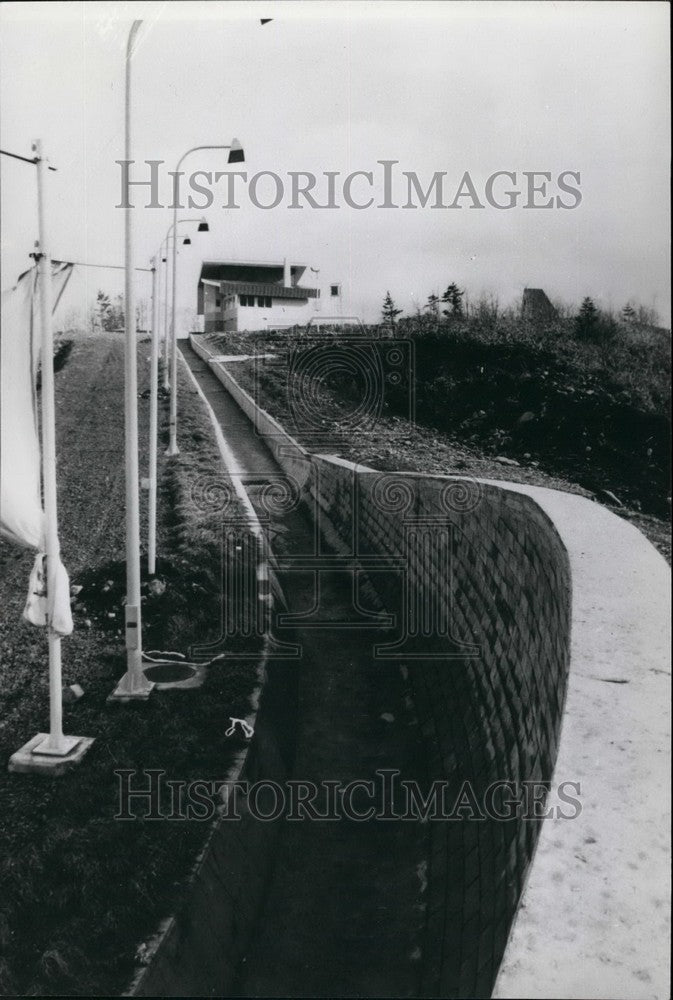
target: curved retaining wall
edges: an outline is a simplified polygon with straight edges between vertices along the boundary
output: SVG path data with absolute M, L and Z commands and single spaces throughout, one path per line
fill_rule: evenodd
M 314 458 L 313 492 L 324 536 L 366 558 L 374 554 L 398 562 L 398 570 L 382 568 L 369 575 L 385 607 L 397 614 L 399 636 L 408 636 L 380 654 L 397 659 L 409 674 L 425 743 L 428 781 L 448 781 L 449 803 L 454 803 L 466 781 L 476 802 L 482 803 L 490 785 L 503 782 L 547 782 L 552 778 L 559 742 L 570 651 L 570 573 L 567 553 L 550 519 L 530 497 L 476 482 L 409 474 L 381 474 L 324 456 Z M 516 818 L 506 821 L 485 818 L 430 822 L 423 995 L 471 997 L 490 995 L 535 848 L 541 822 Z M 496 796 L 495 806 L 506 816 L 505 803 Z
M 662 559 L 638 531 L 589 500 L 543 489 L 402 473 L 384 474 L 331 457 L 310 455 L 264 412 L 219 364 L 213 371 L 253 421 L 285 472 L 301 487 L 330 549 L 363 560 L 374 588 L 362 588 L 363 603 L 379 602 L 411 626 L 405 642 L 381 652 L 397 659 L 410 678 L 425 739 L 429 781 L 445 778 L 456 790 L 468 779 L 478 798 L 493 781 L 550 781 L 571 780 L 591 789 L 594 797 L 575 821 L 430 822 L 423 995 L 486 996 L 495 988 L 495 996 L 666 996 L 666 887 L 661 885 L 661 863 L 667 848 L 666 742 L 670 669 L 666 653 L 668 574 Z M 191 339 L 199 356 L 209 358 L 208 348 Z M 609 822 L 617 800 L 620 825 Z M 638 925 L 637 944 L 644 956 L 639 964 L 633 938 Z M 646 876 L 648 859 L 655 861 L 655 875 Z M 626 844 L 618 832 L 625 813 Z M 648 578 L 657 596 L 647 602 Z M 644 593 L 634 601 L 634 585 Z M 621 730 L 611 731 L 613 715 Z
M 410 678 L 425 740 L 428 783 L 441 778 L 457 796 L 465 780 L 479 801 L 494 782 L 551 781 L 560 734 L 570 652 L 570 573 L 567 553 L 550 519 L 531 498 L 496 486 L 438 476 L 383 474 L 331 456 L 311 455 L 263 411 L 222 365 L 213 364 L 214 372 L 264 437 L 279 464 L 301 490 L 316 522 L 319 555 L 335 550 L 367 565 L 369 586 L 362 589 L 361 601 L 382 605 L 397 617 L 398 626 L 407 621 L 409 634 L 394 649 L 381 649 L 381 656 L 396 659 Z M 484 996 L 491 992 L 538 837 L 539 821 L 484 821 L 430 822 L 423 994 L 447 996 Z M 193 338 L 194 351 L 207 360 L 209 348 Z

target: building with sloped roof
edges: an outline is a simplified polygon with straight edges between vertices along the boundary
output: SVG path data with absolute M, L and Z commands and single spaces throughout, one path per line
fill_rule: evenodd
M 204 316 L 204 332 L 240 332 L 270 329 L 281 329 L 305 324 L 320 311 L 321 289 L 300 284 L 307 266 L 303 264 L 291 264 L 287 260 L 279 262 L 247 261 L 203 261 L 198 286 L 197 314 Z M 341 289 L 339 284 L 332 284 L 326 290 L 330 300 L 330 311 L 340 312 Z

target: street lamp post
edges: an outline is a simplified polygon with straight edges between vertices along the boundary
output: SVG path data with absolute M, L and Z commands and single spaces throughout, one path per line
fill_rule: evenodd
M 168 314 L 168 300 L 169 294 L 168 283 L 169 279 L 168 272 L 168 261 L 167 256 L 162 255 L 167 252 L 162 243 L 162 249 L 160 255 L 161 263 L 166 265 L 164 269 L 164 280 L 163 297 L 164 301 L 163 318 L 163 388 L 166 393 L 170 390 L 170 348 Z
M 164 240 L 158 253 L 160 308 L 161 312 L 161 302 L 163 302 L 163 316 L 161 342 L 162 371 L 163 375 L 162 386 L 164 392 L 168 393 L 170 386 L 169 372 L 170 368 L 170 354 L 168 328 L 168 274 L 167 251 Z M 163 284 L 160 278 L 163 272 Z M 162 269 L 162 265 L 167 266 Z
M 151 343 L 150 398 L 150 440 L 148 490 L 148 573 L 154 576 L 156 568 L 156 530 L 157 462 L 156 445 L 158 430 L 158 388 L 159 342 L 158 319 L 159 314 L 157 288 L 158 278 L 156 259 L 152 258 L 151 262 L 152 270 L 152 296 L 151 319 L 152 326 Z
M 163 333 L 163 388 L 166 393 L 170 390 L 170 349 L 168 315 L 169 285 L 168 270 L 168 264 L 164 273 L 164 287 L 163 292 L 164 310 Z M 167 264 L 167 259 L 169 238 L 168 233 L 161 245 L 159 257 L 161 263 Z M 199 232 L 208 230 L 208 225 L 204 217 L 200 219 L 180 219 L 178 224 L 182 222 L 199 221 Z M 191 244 L 191 239 L 184 239 L 183 244 Z M 172 225 L 168 231 L 171 232 Z M 174 237 L 177 239 L 177 232 Z
M 170 389 L 170 347 L 168 309 L 169 305 L 169 276 L 168 253 L 168 243 L 166 237 L 161 245 L 159 253 L 160 264 L 165 264 L 164 272 L 163 295 L 163 345 L 162 349 L 163 357 L 162 363 L 163 377 L 163 381 L 162 386 L 165 393 L 168 393 Z
M 159 369 L 159 305 L 157 291 L 158 282 L 156 266 L 164 261 L 164 248 L 172 238 L 175 244 L 178 238 L 177 232 L 171 232 L 171 226 L 158 252 L 158 258 L 152 258 L 152 336 L 150 390 L 150 418 L 148 479 L 142 483 L 148 492 L 148 574 L 154 576 L 156 571 L 156 531 L 157 509 L 157 455 L 158 433 L 158 391 Z M 192 222 L 199 222 L 199 231 L 208 231 L 208 225 L 205 218 L 180 219 L 177 224 Z M 187 236 L 182 242 L 190 245 L 191 241 Z
M 172 298 L 171 321 L 171 378 L 170 419 L 170 439 L 166 455 L 171 457 L 179 454 L 179 449 L 177 443 L 177 337 L 175 321 L 176 305 L 176 244 L 174 240 L 172 259 Z M 234 138 L 229 145 L 200 145 L 190 149 L 179 159 L 174 176 L 179 175 L 180 167 L 187 156 L 194 152 L 202 150 L 229 150 L 228 157 L 228 164 L 244 162 L 244 153 L 240 142 Z M 173 206 L 173 229 L 177 224 L 177 204 Z
M 126 477 L 126 580 L 125 639 L 127 659 L 127 670 L 108 699 L 116 701 L 146 700 L 154 686 L 144 675 L 142 657 L 139 490 L 137 374 L 137 347 L 133 263 L 133 210 L 127 201 L 125 212 L 125 455 Z M 131 163 L 131 70 L 134 41 L 142 21 L 135 20 L 128 35 L 126 56 L 125 119 L 125 158 L 127 163 Z

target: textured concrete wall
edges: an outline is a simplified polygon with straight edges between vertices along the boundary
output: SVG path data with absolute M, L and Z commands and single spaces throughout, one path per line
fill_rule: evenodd
M 428 782 L 447 778 L 456 795 L 468 779 L 479 802 L 492 782 L 550 781 L 558 749 L 569 659 L 570 625 L 570 575 L 567 553 L 550 519 L 530 497 L 474 482 L 405 474 L 381 474 L 326 457 L 314 458 L 313 492 L 325 536 L 345 550 L 403 560 L 404 569 L 382 570 L 369 575 L 385 607 L 398 615 L 398 644 L 380 653 L 397 659 L 409 674 L 426 743 Z M 489 819 L 429 823 L 430 843 L 424 994 L 462 997 L 490 995 L 539 834 L 539 821 L 516 819 L 504 821 Z M 407 591 L 407 606 L 400 600 Z

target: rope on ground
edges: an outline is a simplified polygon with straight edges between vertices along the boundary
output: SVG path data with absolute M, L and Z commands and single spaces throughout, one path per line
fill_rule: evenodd
M 151 650 L 142 654 L 143 662 L 154 665 L 181 665 L 195 667 L 208 667 L 220 661 L 226 659 L 226 654 L 222 653 L 215 656 L 207 661 L 196 662 L 187 660 L 184 654 L 177 652 L 171 651 Z

